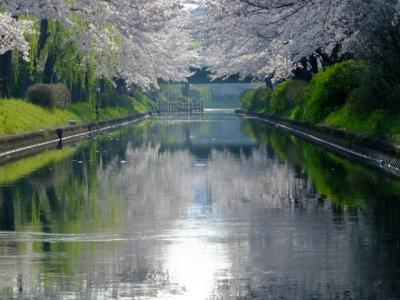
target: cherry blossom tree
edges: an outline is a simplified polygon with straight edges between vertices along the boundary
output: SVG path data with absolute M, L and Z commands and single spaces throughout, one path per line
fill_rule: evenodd
M 91 40 L 98 52 L 99 67 L 98 75 L 104 77 L 119 76 L 125 79 L 127 83 L 134 83 L 146 88 L 157 85 L 157 79 L 180 81 L 184 80 L 190 73 L 190 68 L 196 65 L 197 54 L 190 46 L 190 37 L 187 28 L 187 15 L 179 1 L 172 0 L 166 1 L 127 1 L 101 1 L 97 4 L 92 1 L 86 1 L 79 11 L 88 23 L 89 35 L 97 38 Z M 96 11 L 101 17 L 91 13 L 94 9 L 95 5 Z M 107 28 L 106 33 L 103 28 Z
M 318 57 L 320 66 L 330 60 L 334 61 L 340 53 L 355 52 L 356 40 L 360 38 L 360 32 L 371 21 L 371 11 L 384 7 L 393 6 L 393 1 L 373 0 L 238 0 L 205 0 L 203 7 L 205 14 L 203 21 L 208 27 L 208 36 L 206 57 L 210 58 L 208 62 L 216 77 L 222 77 L 237 73 L 243 77 L 248 76 L 263 79 L 273 76 L 277 79 L 285 78 L 292 75 L 293 70 L 297 68 L 311 68 L 312 59 L 308 57 Z
M 25 0 L 21 1 L 1 0 L 0 5 L 11 15 L 17 17 L 23 15 L 33 16 L 40 20 L 40 34 L 38 52 L 44 47 L 48 36 L 47 32 L 48 20 L 54 20 L 69 28 L 75 41 L 79 46 L 87 58 L 95 52 L 96 60 L 96 73 L 99 78 L 109 78 L 122 77 L 128 83 L 134 83 L 147 88 L 157 86 L 157 79 L 172 80 L 184 80 L 190 73 L 190 67 L 194 66 L 196 61 L 196 52 L 190 48 L 190 37 L 186 32 L 185 21 L 185 11 L 179 0 L 152 1 L 148 0 L 77 0 L 73 1 L 59 0 Z M 14 50 L 21 50 L 15 46 Z M 85 69 L 85 63 L 81 66 Z
M 27 61 L 29 58 L 29 51 L 30 47 L 29 44 L 24 37 L 24 33 L 29 30 L 29 22 L 19 22 L 8 13 L 0 13 L 0 55 L 2 55 L 9 51 L 14 50 L 14 49 L 22 53 Z

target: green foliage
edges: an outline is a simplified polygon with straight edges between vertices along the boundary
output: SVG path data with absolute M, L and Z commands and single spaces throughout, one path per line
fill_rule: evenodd
M 263 87 L 261 87 L 255 90 L 248 90 L 244 91 L 240 97 L 240 100 L 242 108 L 248 111 L 262 111 L 268 108 L 269 102 L 271 97 L 271 93 L 272 93 L 271 89 Z
M 334 65 L 330 67 L 325 71 L 314 76 L 312 80 L 305 90 L 304 95 L 305 102 L 301 119 L 313 122 L 320 122 L 332 112 L 338 109 L 345 104 L 347 98 L 352 91 L 361 85 L 363 78 L 368 71 L 368 67 L 365 63 L 358 61 L 346 61 Z
M 85 24 L 75 24 L 70 27 L 66 27 L 55 21 L 49 20 L 43 49 L 39 49 L 40 20 L 30 17 L 20 17 L 33 22 L 33 33 L 27 34 L 26 38 L 30 45 L 30 62 L 23 61 L 22 54 L 16 51 L 13 52 L 12 83 L 11 87 L 13 96 L 20 98 L 25 96 L 28 88 L 33 84 L 42 83 L 44 79 L 44 67 L 49 57 L 53 60 L 51 71 L 52 69 L 51 83 L 62 83 L 67 86 L 71 93 L 73 102 L 84 101 L 93 102 L 97 83 L 96 73 L 97 55 L 96 49 L 89 47 L 87 52 L 83 53 L 73 38 L 77 32 L 80 32 Z
M 377 97 L 380 82 L 373 68 L 360 61 L 345 61 L 332 66 L 322 73 L 315 75 L 310 83 L 294 80 L 289 80 L 278 85 L 271 95 L 269 101 L 264 101 L 261 110 L 257 103 L 258 90 L 247 90 L 241 96 L 242 109 L 268 113 L 279 116 L 307 122 L 316 123 L 363 133 L 387 139 L 396 143 L 400 143 L 400 115 L 393 107 L 390 101 Z M 393 91 L 394 95 L 398 91 Z
M 58 84 L 36 84 L 38 85 L 31 86 L 28 90 L 27 95 L 29 100 L 33 103 L 41 106 L 47 108 L 66 108 L 71 102 L 71 96 L 69 90 L 64 85 Z
M 108 90 L 105 92 L 100 94 L 100 107 L 104 109 L 104 108 L 109 107 L 128 106 L 132 103 L 129 97 L 124 95 L 119 94 L 118 91 L 114 90 Z
M 350 93 L 346 101 L 346 103 L 350 111 L 358 113 L 366 113 L 371 112 L 379 107 L 378 98 L 374 97 L 370 87 L 368 84 L 362 84 L 362 85 L 350 92 Z
M 252 104 L 254 100 L 255 94 L 255 90 L 252 90 L 251 89 L 244 91 L 240 96 L 240 101 L 242 109 L 249 111 L 251 110 Z
M 262 87 L 261 87 L 257 89 L 256 90 L 255 96 L 253 104 L 251 108 L 254 111 L 259 111 L 264 109 L 268 107 L 271 97 L 272 91 L 270 88 Z
M 240 97 L 242 108 L 249 111 L 261 112 L 265 112 L 283 116 L 289 116 L 291 112 L 294 108 L 302 103 L 304 89 L 307 84 L 306 82 L 297 80 L 288 80 L 279 85 L 273 92 L 269 88 L 261 87 L 255 90 L 246 90 Z
M 290 116 L 293 109 L 297 106 L 301 105 L 303 98 L 304 87 L 305 88 L 307 84 L 305 81 L 295 80 L 289 80 L 280 84 L 272 93 L 268 111 L 274 114 L 285 116 Z

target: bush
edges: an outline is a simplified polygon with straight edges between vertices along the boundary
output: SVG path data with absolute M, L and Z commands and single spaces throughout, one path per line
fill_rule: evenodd
M 256 88 L 255 97 L 252 107 L 252 111 L 256 111 L 258 112 L 263 110 L 267 110 L 269 106 L 269 103 L 271 98 L 272 90 L 269 88 L 265 87 L 261 87 L 257 89 Z
M 364 85 L 361 86 L 353 90 L 349 95 L 346 101 L 346 103 L 350 111 L 358 113 L 365 113 L 370 112 L 376 109 L 376 104 L 373 97 L 371 95 L 370 89 Z
M 28 99 L 33 103 L 40 106 L 48 108 L 65 108 L 70 105 L 71 101 L 71 95 L 68 89 L 65 85 L 59 84 L 39 84 L 32 86 L 28 89 L 27 94 Z
M 261 87 L 255 90 L 245 90 L 240 97 L 240 101 L 243 109 L 250 111 L 254 111 L 257 112 L 262 111 L 268 109 L 269 102 L 271 97 L 271 93 L 272 93 L 271 89 L 263 87 Z
M 282 83 L 272 92 L 269 107 L 269 111 L 274 114 L 285 116 L 289 116 L 295 107 L 301 105 L 303 97 L 304 90 L 307 84 L 305 81 L 297 80 L 289 80 Z
M 256 91 L 255 90 L 247 89 L 249 90 L 245 90 L 240 96 L 240 100 L 241 106 L 244 110 L 249 111 L 251 107 L 254 100 L 255 95 Z
M 326 118 L 331 113 L 344 105 L 350 93 L 361 85 L 363 79 L 367 73 L 369 73 L 368 67 L 365 63 L 358 61 L 346 61 L 332 66 L 322 73 L 315 75 L 309 85 L 305 88 L 304 95 L 304 109 L 302 119 L 314 122 L 318 122 Z

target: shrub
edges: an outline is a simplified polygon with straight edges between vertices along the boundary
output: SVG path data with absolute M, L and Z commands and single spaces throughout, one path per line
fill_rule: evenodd
M 255 90 L 248 90 L 244 91 L 240 97 L 240 100 L 242 108 L 249 111 L 260 111 L 268 109 L 268 107 L 272 92 L 269 88 L 261 87 Z
M 289 116 L 293 109 L 297 106 L 301 105 L 303 97 L 304 90 L 307 84 L 305 81 L 297 80 L 289 80 L 282 83 L 272 92 L 269 107 L 269 111 L 274 114 Z
M 39 84 L 32 86 L 28 89 L 27 94 L 28 99 L 33 103 L 40 106 L 48 108 L 66 108 L 71 102 L 71 95 L 68 89 L 65 85 L 59 84 Z
M 324 119 L 330 113 L 336 110 L 345 104 L 347 98 L 352 91 L 360 86 L 365 75 L 369 72 L 368 67 L 366 64 L 360 61 L 346 61 L 332 66 L 322 73 L 315 75 L 309 85 L 305 88 L 304 97 L 304 109 L 302 119 L 314 122 L 318 122 Z
M 255 95 L 252 107 L 251 108 L 252 111 L 256 111 L 258 112 L 264 110 L 268 110 L 269 104 L 271 98 L 272 90 L 269 88 L 263 87 L 261 87 L 256 89 Z
M 349 95 L 346 101 L 346 103 L 350 111 L 358 113 L 366 113 L 371 112 L 376 109 L 377 109 L 378 104 L 375 97 L 372 96 L 372 93 L 370 89 L 365 85 L 363 85 L 353 90 Z
M 249 90 L 245 90 L 240 96 L 240 100 L 241 106 L 244 110 L 250 110 L 251 107 L 254 100 L 255 95 L 256 91 L 255 90 L 247 89 Z

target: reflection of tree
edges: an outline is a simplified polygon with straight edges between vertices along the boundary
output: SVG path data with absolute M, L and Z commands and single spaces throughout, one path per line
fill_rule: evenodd
M 356 277 L 360 280 L 354 284 L 355 295 L 376 278 L 396 278 L 393 269 L 386 267 L 384 261 L 389 259 L 397 264 L 399 222 L 397 217 L 398 205 L 394 200 L 398 190 L 397 183 L 325 152 L 309 144 L 252 121 L 244 122 L 243 132 L 257 140 L 260 146 L 237 133 L 240 121 L 219 123 L 187 119 L 178 122 L 168 119 L 146 121 L 140 125 L 106 134 L 77 148 L 72 158 L 54 162 L 7 187 L 0 188 L 0 224 L 2 230 L 12 230 L 0 236 L 0 261 L 4 275 L 11 279 L 0 282 L 0 295 L 18 295 L 15 274 L 21 274 L 19 283 L 25 295 L 57 297 L 112 298 L 135 296 L 142 298 L 185 293 L 185 287 L 171 272 L 174 264 L 185 262 L 179 255 L 204 254 L 202 259 L 214 259 L 217 267 L 203 268 L 215 272 L 207 278 L 217 278 L 214 288 L 215 298 L 276 298 L 295 294 L 307 299 L 312 295 L 331 295 L 331 290 L 340 290 Z M 215 144 L 201 145 L 196 137 L 206 135 L 216 137 Z M 233 146 L 219 145 L 225 136 L 235 137 Z M 376 233 L 380 230 L 391 235 L 383 238 L 395 243 L 383 243 Z M 328 271 L 340 268 L 339 276 L 332 277 Z M 369 193 L 381 201 L 369 201 Z M 362 270 L 377 270 L 375 275 Z M 380 189 L 378 184 L 384 184 L 388 189 Z M 2 257 L 8 257 L 6 266 Z
M 400 195 L 400 186 L 398 182 L 386 176 L 382 176 L 379 172 L 374 171 L 356 164 L 330 153 L 319 147 L 287 134 L 283 134 L 278 130 L 260 122 L 254 121 L 247 121 L 243 126 L 243 131 L 250 136 L 255 137 L 261 144 L 265 144 L 277 154 L 282 160 L 287 161 L 301 169 L 311 178 L 318 194 L 327 196 L 339 205 L 344 205 L 352 207 L 367 206 L 373 205 L 372 196 L 376 199 L 398 199 Z M 381 197 L 374 197 L 379 194 Z
M 316 298 L 325 299 L 342 295 L 352 298 L 388 298 L 397 293 L 394 288 L 399 279 L 397 272 L 400 262 L 395 253 L 398 249 L 400 224 L 396 216 L 399 211 L 399 183 L 373 171 L 332 155 L 312 145 L 255 121 L 244 122 L 243 131 L 255 138 L 264 146 L 254 148 L 252 154 L 236 159 L 228 152 L 213 151 L 208 177 L 213 184 L 213 196 L 217 201 L 215 210 L 229 212 L 233 222 L 226 224 L 229 240 L 233 240 L 230 250 L 230 259 L 232 266 L 227 272 L 227 278 L 215 286 L 214 296 L 238 297 L 260 299 L 297 298 L 302 299 Z
M 98 249 L 89 249 L 79 242 L 62 242 L 70 234 L 76 235 L 80 233 L 87 235 L 113 229 L 117 231 L 124 223 L 124 214 L 125 204 L 121 199 L 121 195 L 116 188 L 116 179 L 113 175 L 121 166 L 117 163 L 123 159 L 131 135 L 141 136 L 143 125 L 138 125 L 131 129 L 118 131 L 91 141 L 78 148 L 72 158 L 59 161 L 58 155 L 39 156 L 45 162 L 44 166 L 11 185 L 0 189 L 0 200 L 1 230 L 14 230 L 18 232 L 31 232 L 23 235 L 24 242 L 16 243 L 12 252 L 15 260 L 10 263 L 10 267 L 23 264 L 23 257 L 33 257 L 44 254 L 40 266 L 41 271 L 37 270 L 30 260 L 20 271 L 27 277 L 23 290 L 24 293 L 33 295 L 34 291 L 26 289 L 33 288 L 38 277 L 31 276 L 35 273 L 44 275 L 42 279 L 48 288 L 55 291 L 60 288 L 59 278 L 60 274 L 68 275 L 77 273 L 77 265 L 83 255 L 90 257 L 94 256 Z M 40 164 L 37 157 L 33 157 L 31 164 L 27 158 L 23 161 L 27 171 L 23 171 L 22 164 L 18 163 L 18 174 L 29 174 L 32 165 L 36 166 Z M 142 143 L 142 138 L 136 138 L 131 144 Z M 12 268 L 8 270 L 1 269 L 5 275 L 9 272 L 14 273 Z M 62 149 L 60 153 L 71 153 L 74 151 Z M 0 244 L 0 248 L 8 243 L 3 240 Z M 44 255 L 45 252 L 51 252 L 51 255 Z

